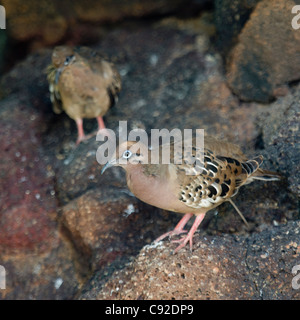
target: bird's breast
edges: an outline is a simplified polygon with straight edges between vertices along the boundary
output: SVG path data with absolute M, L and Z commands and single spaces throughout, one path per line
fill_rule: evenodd
M 137 169 L 138 170 L 131 170 L 131 173 L 127 172 L 127 183 L 130 190 L 137 198 L 144 202 L 162 209 L 182 213 L 196 213 L 200 209 L 190 208 L 181 201 L 179 199 L 179 190 L 176 183 L 169 179 L 164 179 L 160 177 L 154 176 L 145 176 L 142 171 Z
M 177 193 L 175 191 L 167 180 L 163 180 L 158 177 L 154 176 L 146 176 L 140 172 L 136 171 L 127 174 L 127 183 L 130 190 L 135 196 L 144 202 L 149 204 L 163 209 L 175 211 L 174 203 L 178 201 Z

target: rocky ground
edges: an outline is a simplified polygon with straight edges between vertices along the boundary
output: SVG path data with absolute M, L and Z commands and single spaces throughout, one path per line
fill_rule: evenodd
M 92 138 L 76 147 L 76 125 L 65 114 L 57 115 L 52 112 L 45 72 L 51 56 L 51 46 L 47 48 L 39 36 L 32 36 L 28 47 L 41 49 L 34 50 L 1 77 L 0 132 L 2 154 L 0 164 L 0 264 L 6 268 L 6 290 L 0 290 L 1 299 L 300 299 L 300 291 L 292 288 L 292 267 L 300 264 L 299 212 L 300 178 L 299 108 L 300 102 L 299 69 L 299 32 L 290 27 L 289 14 L 294 1 L 248 1 L 249 5 L 237 0 L 230 6 L 227 1 L 215 1 L 214 7 L 210 4 L 193 17 L 171 15 L 120 23 L 102 34 L 91 46 L 104 52 L 116 65 L 122 77 L 122 90 L 118 102 L 105 116 L 106 127 L 117 130 L 120 121 L 128 120 L 128 129 L 142 128 L 149 132 L 151 128 L 204 128 L 206 132 L 239 144 L 248 156 L 260 154 L 264 156 L 264 168 L 279 172 L 284 176 L 281 182 L 257 182 L 242 188 L 234 201 L 249 221 L 250 229 L 245 226 L 230 204 L 224 204 L 208 214 L 195 237 L 193 253 L 186 247 L 174 256 L 172 252 L 176 245 L 168 240 L 153 246 L 152 241 L 162 233 L 173 228 L 182 216 L 155 208 L 141 202 L 128 192 L 124 172 L 119 168 L 111 168 L 101 175 L 101 167 L 96 160 L 96 151 L 101 143 Z M 87 133 L 96 129 L 96 120 L 87 120 L 84 125 Z M 229 13 L 233 11 L 236 15 L 232 22 L 228 22 Z

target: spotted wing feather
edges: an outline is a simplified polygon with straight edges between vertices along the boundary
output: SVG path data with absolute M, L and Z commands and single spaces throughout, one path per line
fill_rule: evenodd
M 55 68 L 53 64 L 52 64 L 48 66 L 46 71 L 47 73 L 47 77 L 49 85 L 50 98 L 52 103 L 54 113 L 60 114 L 63 110 L 60 93 L 59 92 L 58 86 L 55 80 L 56 79 L 58 70 Z
M 262 156 L 248 161 L 241 161 L 231 157 L 215 155 L 211 150 L 205 150 L 204 155 L 204 160 L 202 172 L 198 175 L 190 176 L 186 175 L 184 171 L 186 171 L 185 165 L 179 166 L 178 167 L 181 184 L 179 199 L 187 205 L 193 208 L 206 208 L 211 209 L 234 196 L 242 185 L 246 183 L 248 179 L 259 167 L 262 162 Z

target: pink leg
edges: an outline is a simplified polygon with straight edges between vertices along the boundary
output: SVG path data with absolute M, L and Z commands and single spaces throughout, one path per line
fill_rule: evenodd
M 191 214 L 185 214 L 183 217 L 172 231 L 165 233 L 155 240 L 155 242 L 159 242 L 160 241 L 166 237 L 168 236 L 170 237 L 174 235 L 176 235 L 187 232 L 187 230 L 183 230 L 183 229 L 186 224 L 190 219 L 193 215 Z
M 111 137 L 111 135 L 108 130 L 107 130 L 102 117 L 100 116 L 97 117 L 98 127 L 98 133 L 100 129 L 102 134 L 103 132 L 103 135 L 107 135 L 105 136 Z
M 102 117 L 100 116 L 97 117 L 98 126 L 99 130 L 104 129 L 106 128 Z
M 85 139 L 85 136 L 83 128 L 83 123 L 82 119 L 76 119 L 76 121 L 78 132 L 78 136 L 76 144 L 78 144 Z
M 186 236 L 179 240 L 175 240 L 172 242 L 176 242 L 181 243 L 175 250 L 174 253 L 178 252 L 181 248 L 183 248 L 189 241 L 190 243 L 190 250 L 192 250 L 192 239 L 194 234 L 198 227 L 201 223 L 205 216 L 205 213 L 204 213 L 196 216 L 196 218 L 190 230 Z

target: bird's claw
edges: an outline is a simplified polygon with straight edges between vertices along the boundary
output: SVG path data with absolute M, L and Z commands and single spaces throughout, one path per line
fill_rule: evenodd
M 179 230 L 173 229 L 175 230 L 170 231 L 166 233 L 165 233 L 155 240 L 154 242 L 158 242 L 162 240 L 167 237 L 171 238 L 172 237 L 176 235 L 183 234 L 181 233 L 185 233 L 188 231 L 186 230 Z M 176 241 L 175 239 L 174 241 Z
M 189 235 L 185 235 L 187 236 L 180 238 L 182 239 L 172 240 L 172 243 L 180 243 L 180 245 L 174 250 L 174 254 L 175 254 L 181 249 L 186 246 L 187 243 L 190 242 L 190 251 L 192 251 L 192 245 L 193 245 L 192 241 L 193 235 L 187 234 Z

